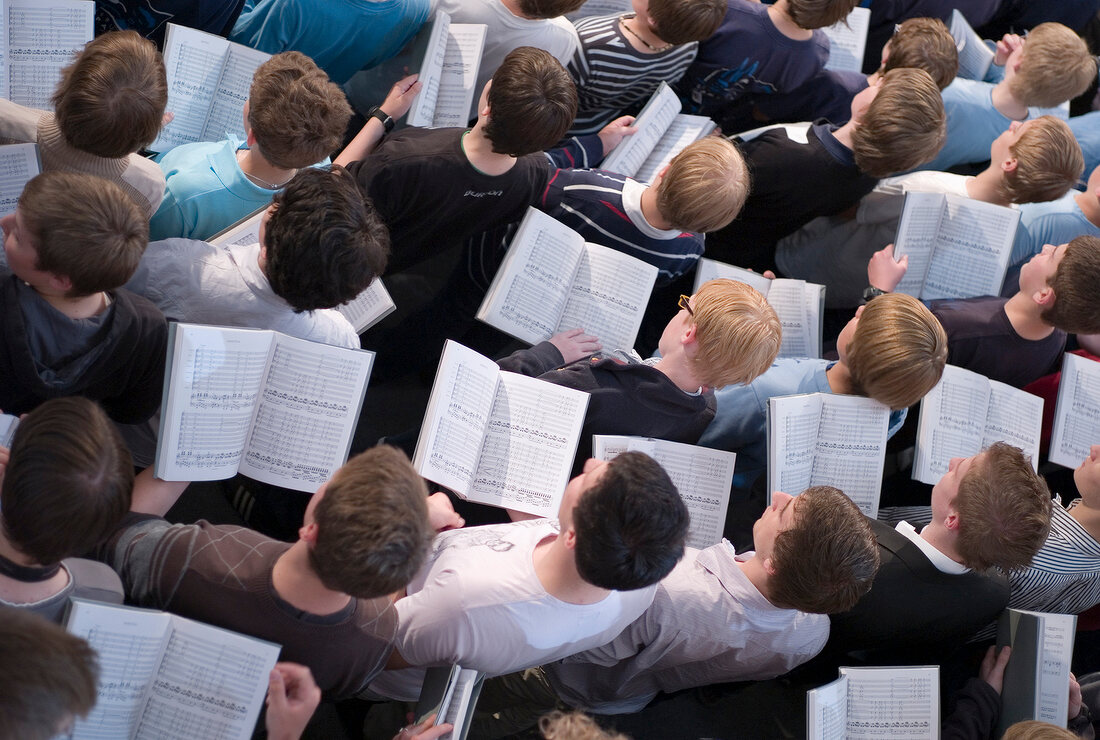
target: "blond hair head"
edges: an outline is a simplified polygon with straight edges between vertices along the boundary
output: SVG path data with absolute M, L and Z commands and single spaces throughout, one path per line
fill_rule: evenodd
M 1011 156 L 1017 160 L 1015 169 L 1005 172 L 999 186 L 1002 193 L 1011 203 L 1043 202 L 1053 200 L 1062 196 L 1079 181 L 1084 170 L 1084 161 L 1082 151 L 1071 129 L 1065 121 L 1047 114 L 1030 122 L 1017 141 L 1010 149 Z
M 858 120 L 852 134 L 854 159 L 861 171 L 874 177 L 882 177 L 911 169 L 934 158 L 941 149 L 946 138 L 946 117 L 940 91 L 930 75 L 922 69 L 898 68 L 885 73 L 875 98 Z
M 1048 22 L 1038 25 L 1030 31 L 1026 39 L 1019 68 L 1007 81 L 1008 89 L 1016 100 L 1027 106 L 1054 107 L 1083 93 L 1097 75 L 1097 64 L 1084 41 L 1073 30 L 1059 23 Z
M 722 228 L 734 220 L 743 206 L 750 189 L 749 172 L 741 153 L 733 143 L 723 137 L 713 136 L 692 143 L 672 159 L 666 172 L 657 187 L 657 207 L 663 217 L 679 230 L 698 233 L 714 231 Z
M 774 310 L 763 295 L 746 284 L 727 279 L 716 279 L 703 284 L 695 294 L 692 309 L 692 321 L 696 329 L 696 352 L 689 359 L 693 371 L 703 384 L 710 387 L 719 387 L 735 383 L 749 383 L 768 369 L 777 357 L 782 338 L 781 324 Z

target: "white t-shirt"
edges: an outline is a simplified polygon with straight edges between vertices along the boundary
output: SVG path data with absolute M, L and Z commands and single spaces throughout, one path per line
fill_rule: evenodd
M 408 596 L 397 601 L 398 632 L 394 647 L 409 663 L 421 666 L 457 664 L 495 677 L 546 663 L 607 643 L 645 611 L 652 600 L 656 586 L 627 592 L 613 592 L 596 604 L 579 605 L 564 602 L 547 593 L 535 573 L 533 555 L 537 543 L 558 536 L 557 520 L 535 520 L 526 522 L 466 528 L 437 535 L 428 562 L 408 588 Z M 407 701 L 417 700 L 424 673 L 422 667 L 385 672 L 369 685 L 371 694 Z

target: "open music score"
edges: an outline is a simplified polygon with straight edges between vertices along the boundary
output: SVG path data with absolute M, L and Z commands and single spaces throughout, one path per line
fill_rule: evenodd
M 950 32 L 955 42 L 958 54 L 958 77 L 976 80 L 983 80 L 991 67 L 995 58 L 995 52 L 987 47 L 980 35 L 976 33 L 964 16 L 956 7 L 952 12 L 949 24 Z
M 91 0 L 0 0 L 0 15 L 4 21 L 0 35 L 0 59 L 4 68 L 0 76 L 0 96 L 19 104 L 41 110 L 52 110 L 51 98 L 60 79 L 61 69 L 71 63 L 75 54 L 93 37 L 95 5 Z
M 243 110 L 256 68 L 269 59 L 271 55 L 198 30 L 169 23 L 165 43 L 164 55 L 169 93 L 167 110 L 173 114 L 173 120 L 163 127 L 158 137 L 150 147 L 153 151 L 164 152 L 178 145 L 200 141 L 220 141 L 232 135 L 243 141 L 246 137 L 243 121 Z
M 169 351 L 155 468 L 156 476 L 166 480 L 220 480 L 240 473 L 268 483 L 312 493 L 346 460 L 375 354 L 290 337 L 280 332 L 171 323 L 169 327 Z
M 1067 352 L 1064 357 L 1055 410 L 1049 453 L 1049 461 L 1074 469 L 1089 456 L 1091 445 L 1100 442 L 1100 362 Z
M 946 365 L 940 381 L 921 401 L 912 478 L 934 486 L 947 471 L 951 458 L 973 456 L 995 442 L 1002 441 L 1020 448 L 1031 460 L 1034 468 L 1038 462 L 1043 403 L 1041 398 L 965 369 Z
M 843 71 L 860 72 L 863 64 L 871 13 L 870 9 L 865 7 L 855 7 L 846 18 L 831 26 L 822 29 L 830 43 L 830 50 L 825 69 Z
M 579 328 L 599 338 L 605 348 L 632 349 L 658 272 L 656 267 L 631 256 L 603 246 L 585 242 L 579 234 L 541 211 L 530 206 L 477 313 L 477 318 L 531 345 L 548 339 L 556 332 Z
M 1069 680 L 1077 621 L 1076 615 L 1027 611 L 1009 608 L 1002 613 L 998 623 L 997 646 L 1011 646 L 1011 653 L 1004 674 L 1002 696 L 1002 709 L 997 736 L 1001 735 L 1013 723 L 1026 720 L 1037 720 L 1066 728 Z
M 807 692 L 807 737 L 811 740 L 880 740 L 887 737 L 893 740 L 927 740 L 939 737 L 939 666 L 917 666 L 913 667 L 840 668 L 840 677 L 833 682 Z
M 199 736 L 243 740 L 250 737 L 266 693 L 268 676 L 279 655 L 281 646 L 156 610 L 116 606 L 73 597 L 66 623 L 67 631 L 88 641 L 98 654 L 100 672 L 95 707 L 86 719 L 77 720 L 69 737 L 73 740 L 117 740 L 121 738 L 154 738 L 158 740 L 188 740 Z
M 412 43 L 418 48 L 412 55 L 420 60 L 418 79 L 423 87 L 414 100 L 407 116 L 408 125 L 423 127 L 461 127 L 467 124 L 474 99 L 481 91 L 475 89 L 487 30 L 486 24 L 452 24 L 449 14 L 440 9 Z
M 41 163 L 38 145 L 33 143 L 0 145 L 0 217 L 13 213 L 16 209 L 19 198 L 27 182 L 41 173 Z
M 768 403 L 768 503 L 775 489 L 796 496 L 811 486 L 826 485 L 836 487 L 852 499 L 868 517 L 877 517 L 889 419 L 889 409 L 871 398 L 824 393 L 811 393 L 769 398 Z
M 449 339 L 439 365 L 412 464 L 424 477 L 450 489 L 468 500 L 554 518 L 571 471 L 589 394 L 498 369 L 493 361 Z
M 642 452 L 655 459 L 668 474 L 688 509 L 691 518 L 686 545 L 702 549 L 722 541 L 736 458 L 735 453 L 651 438 L 610 435 L 593 435 L 593 457 L 608 461 L 626 451 Z

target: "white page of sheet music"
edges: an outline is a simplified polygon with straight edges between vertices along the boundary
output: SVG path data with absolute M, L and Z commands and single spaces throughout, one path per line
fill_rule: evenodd
M 112 740 L 129 737 L 143 706 L 157 669 L 170 630 L 171 614 L 107 605 L 81 599 L 73 599 L 66 627 L 69 632 L 86 640 L 96 650 L 99 666 L 96 703 L 90 714 L 84 719 L 76 719 L 71 737 L 77 740 Z
M 838 488 L 857 504 L 863 513 L 872 518 L 877 517 L 889 420 L 889 408 L 872 399 L 858 396 L 824 394 L 810 485 L 828 485 Z M 800 492 L 786 491 L 793 494 Z
M 830 42 L 830 53 L 824 68 L 832 70 L 861 72 L 862 68 L 871 12 L 869 8 L 855 7 L 845 20 L 823 29 Z
M 361 333 L 378 321 L 395 310 L 396 306 L 380 277 L 376 277 L 355 299 L 336 308 L 355 328 L 357 333 Z
M 1066 353 L 1063 362 L 1049 452 L 1049 461 L 1075 469 L 1090 453 L 1091 445 L 1100 442 L 1100 363 L 1078 355 Z
M 312 493 L 346 461 L 374 358 L 373 352 L 329 345 L 277 334 L 262 384 L 240 468 L 241 473 L 264 482 Z
M 902 215 L 899 221 L 895 243 L 894 257 L 899 261 L 904 254 L 909 256 L 907 272 L 894 290 L 919 298 L 931 262 L 936 243 L 945 200 L 945 196 L 938 193 L 927 193 L 910 191 L 905 194 Z
M 4 21 L 4 60 L 7 64 L 4 97 L 19 104 L 41 110 L 52 110 L 51 98 L 60 79 L 60 72 L 93 36 L 95 5 L 91 0 L 7 0 L 3 3 Z
M 231 477 L 237 472 L 274 336 L 273 332 L 247 329 L 234 329 L 177 323 L 173 325 L 172 361 L 164 381 L 169 389 L 163 405 L 155 472 L 161 479 L 178 481 L 219 480 Z
M 1068 700 L 1069 675 L 1073 656 L 1073 649 L 1076 627 L 1076 615 L 1025 612 L 1040 618 L 1042 627 L 1042 640 L 1040 648 L 1040 666 L 1038 690 L 1038 720 L 1062 727 L 1066 726 L 1066 707 Z
M 936 245 L 921 293 L 922 299 L 961 298 L 1000 294 L 1020 215 L 1018 210 L 947 194 L 944 213 L 939 225 Z
M 266 208 L 260 210 L 242 222 L 212 237 L 208 242 L 214 245 L 226 247 L 234 245 L 244 246 L 259 243 L 259 230 L 261 221 Z
M 808 316 L 807 299 L 807 284 L 803 280 L 783 279 L 772 280 L 767 296 L 768 301 L 775 311 L 782 325 L 782 341 L 779 356 L 800 358 L 813 356 L 809 353 L 813 343 L 813 338 Z
M 651 183 L 666 165 L 687 146 L 709 134 L 717 126 L 710 118 L 695 115 L 679 114 L 674 117 L 671 123 L 654 146 L 642 164 L 635 172 L 634 179 L 647 184 Z
M 847 737 L 851 740 L 880 740 L 885 737 L 894 740 L 926 740 L 939 737 L 939 666 L 914 667 L 854 668 L 840 667 L 841 674 L 848 676 Z
M 469 113 L 475 94 L 480 95 L 480 91 L 475 89 L 487 28 L 486 24 L 450 24 L 432 120 L 431 127 L 465 127 L 469 120 Z
M 606 349 L 633 349 L 644 313 L 659 271 L 657 267 L 611 248 L 586 242 L 557 330 L 562 331 L 581 328 L 587 333 L 597 337 Z
M 840 676 L 837 680 L 820 687 L 807 691 L 807 737 L 811 740 L 845 740 L 848 690 L 848 680 L 846 676 Z
M 912 478 L 934 486 L 947 471 L 951 459 L 955 457 L 968 457 L 981 451 L 990 396 L 989 382 L 984 376 L 955 366 L 946 365 L 939 383 L 922 399 L 916 444 L 917 451 L 913 466 Z
M 681 104 L 679 98 L 666 83 L 662 82 L 657 90 L 639 113 L 634 124 L 638 128 L 634 134 L 624 137 L 616 147 L 605 158 L 601 165 L 601 169 L 629 176 L 633 176 L 642 165 L 681 109 Z
M 697 293 L 704 283 L 714 279 L 725 278 L 732 279 L 749 285 L 766 297 L 770 291 L 772 280 L 756 272 L 717 261 L 705 257 L 700 259 L 696 274 L 696 279 L 693 291 Z
M 953 10 L 949 25 L 951 34 L 954 38 L 958 54 L 958 77 L 976 80 L 983 80 L 989 69 L 995 57 L 994 52 L 987 47 L 981 37 L 975 32 L 961 12 L 957 8 Z
M 41 172 L 41 167 L 37 145 L 32 143 L 0 145 L 0 218 L 14 212 L 20 196 L 27 182 Z
M 469 496 L 471 500 L 546 517 L 555 517 L 571 471 L 589 397 L 588 393 L 510 372 L 501 372 Z
M 815 393 L 781 397 L 773 397 L 768 400 L 768 503 L 771 503 L 772 492 L 777 490 L 796 495 L 802 492 L 811 485 L 815 448 L 819 431 L 822 406 L 822 394 Z
M 432 126 L 449 36 L 450 16 L 442 11 L 437 11 L 432 21 L 426 53 L 419 71 L 418 79 L 422 85 L 421 91 L 415 97 L 406 118 L 407 124 L 411 126 L 426 127 Z
M 182 618 L 172 617 L 170 635 L 134 735 L 139 740 L 190 740 L 197 737 L 248 740 L 251 736 L 267 690 L 269 675 L 278 658 L 281 646 Z
M 446 711 L 443 716 L 436 720 L 436 724 L 447 723 L 453 724 L 453 731 L 446 736 L 452 738 L 465 737 L 464 726 L 469 712 L 468 710 L 478 681 L 482 674 L 476 670 L 460 668 L 457 673 L 452 692 L 446 707 Z
M 982 447 L 984 449 L 995 442 L 1002 441 L 1019 448 L 1030 458 L 1033 468 L 1037 470 L 1044 401 L 1039 397 L 1001 382 L 990 380 L 989 385 L 991 395 L 983 434 Z
M 224 38 L 193 29 L 169 23 L 165 44 L 164 57 L 167 75 L 168 91 L 167 112 L 173 113 L 173 119 L 163 127 L 157 139 L 150 147 L 155 151 L 163 152 L 181 144 L 201 141 L 209 111 L 225 62 L 230 42 Z
M 585 249 L 584 239 L 571 229 L 539 210 L 529 207 L 512 241 L 477 314 L 477 318 L 529 344 L 534 344 L 549 339 L 555 332 L 567 302 L 571 285 Z
M 246 140 L 243 118 L 244 105 L 248 99 L 253 77 L 257 68 L 272 57 L 271 55 L 236 43 L 231 43 L 226 53 L 225 60 L 203 127 L 202 141 L 220 141 L 226 139 L 231 134 L 241 141 Z
M 443 486 L 464 494 L 472 484 L 499 380 L 500 370 L 493 361 L 451 340 L 447 340 L 439 365 L 415 450 L 413 465 L 422 476 Z

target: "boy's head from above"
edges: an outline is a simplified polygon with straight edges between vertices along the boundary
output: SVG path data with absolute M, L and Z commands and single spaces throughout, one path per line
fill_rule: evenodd
M 294 176 L 282 191 L 277 192 L 261 223 L 260 236 L 261 251 L 260 264 L 275 293 L 287 301 L 296 312 L 333 308 L 355 298 L 385 269 L 390 247 L 389 232 L 369 200 L 360 190 L 354 177 L 339 165 L 303 169 Z
M 858 4 L 861 0 L 786 0 L 786 10 L 791 19 L 795 24 L 804 29 L 816 29 L 831 26 L 845 19 Z
M 849 371 L 854 392 L 870 397 L 893 409 L 906 408 L 920 399 L 939 382 L 947 357 L 947 338 L 943 327 L 927 307 L 917 299 L 901 293 L 890 293 L 876 297 L 858 309 L 855 316 L 843 329 L 837 339 L 837 351 L 841 362 L 845 363 Z
M 937 18 L 911 18 L 900 24 L 892 37 L 883 48 L 880 72 L 884 73 L 896 68 L 915 68 L 927 71 L 941 91 L 954 80 L 958 69 L 958 53 L 953 37 L 945 24 Z
M 856 164 L 863 173 L 879 178 L 910 169 L 930 160 L 940 151 L 946 138 L 946 116 L 939 88 L 928 73 L 921 69 L 899 68 L 885 73 L 880 82 L 857 94 L 851 104 L 853 153 Z
M 676 155 L 661 173 L 654 185 L 657 195 L 657 207 L 661 215 L 671 223 L 672 227 L 682 231 L 700 233 L 715 231 L 729 224 L 738 215 L 749 193 L 750 185 L 749 171 L 743 157 L 735 144 L 721 136 L 709 136 L 691 144 Z
M 510 0 L 519 11 L 522 17 L 533 20 L 556 18 L 579 10 L 586 0 Z
M 403 590 L 423 564 L 434 533 L 429 523 L 426 485 L 403 453 L 394 447 L 380 446 L 370 449 L 350 459 L 312 496 L 304 515 L 299 537 L 309 544 L 308 557 L 313 570 L 327 588 L 358 598 L 371 599 Z
M 719 27 L 726 13 L 727 7 L 725 0 L 633 0 L 632 8 L 638 18 L 648 24 L 654 34 L 667 43 L 676 45 L 705 40 L 711 36 Z
M 991 161 L 999 166 L 1002 172 L 999 188 L 1008 201 L 1014 203 L 1043 202 L 1056 199 L 1062 196 L 1078 183 L 1084 170 L 1084 160 L 1081 149 L 1072 131 L 1066 122 L 1053 116 L 1047 115 L 1032 120 L 1012 123 L 991 145 Z
M 1047 22 L 1032 28 L 1023 43 L 1011 53 L 1005 64 L 1005 83 L 1013 97 L 1025 106 L 1054 107 L 1083 93 L 1097 76 L 1097 64 L 1083 39 L 1072 30 L 1062 24 Z
M 0 219 L 7 261 L 12 273 L 41 293 L 76 298 L 116 289 L 127 282 L 137 268 L 148 242 L 148 221 L 134 201 L 115 183 L 91 175 L 53 171 L 36 176 L 26 184 L 15 212 Z
M 17 428 L 11 449 L 10 460 L 0 488 L 0 516 L 4 538 L 31 562 L 24 564 L 53 565 L 66 558 L 83 555 L 104 542 L 130 508 L 134 478 L 131 456 L 114 425 L 98 405 L 80 396 L 48 400 L 26 415 Z
M 106 158 L 122 158 L 154 142 L 160 130 L 167 102 L 167 83 L 163 60 L 155 45 L 134 31 L 115 31 L 100 35 L 86 44 L 73 63 L 64 68 L 52 99 L 58 125 L 67 143 L 76 149 Z
M 527 46 L 517 48 L 508 54 L 483 91 L 479 106 L 479 117 L 489 116 L 484 125 L 485 136 L 490 140 L 494 152 L 517 157 L 551 148 L 561 139 L 572 124 L 577 112 L 578 97 L 572 78 L 562 65 L 546 51 Z
M 962 563 L 976 570 L 986 570 L 994 566 L 1008 571 L 1028 566 L 1050 532 L 1051 494 L 1044 479 L 1036 473 L 1029 459 L 1017 448 L 999 441 L 976 456 L 952 459 L 947 472 L 933 488 L 931 501 L 933 522 L 954 534 L 954 547 Z
M 310 58 L 296 51 L 278 53 L 256 69 L 244 111 L 245 127 L 254 139 L 254 147 L 271 165 L 286 169 L 302 168 L 321 161 L 340 146 L 352 112 L 344 94 Z
M 682 556 L 689 523 L 688 511 L 676 488 L 662 467 L 646 454 L 627 451 L 608 462 L 592 459 L 586 462 L 582 474 L 572 479 L 566 488 L 559 511 L 560 532 L 566 547 L 573 549 L 577 572 L 584 581 L 601 588 L 624 591 L 647 587 L 667 575 Z
M 1041 319 L 1046 323 L 1069 333 L 1088 334 L 1100 333 L 1100 295 L 1096 288 L 1100 281 L 1100 237 L 1080 236 L 1061 246 L 1047 245 L 1020 268 L 1019 292 L 1029 297 L 1041 307 Z
M 828 486 L 816 486 L 794 497 L 779 491 L 773 492 L 772 503 L 753 526 L 754 558 L 760 558 L 767 577 L 767 598 L 775 605 L 812 613 L 829 614 L 842 612 L 852 608 L 869 589 L 879 566 L 877 544 L 867 519 L 853 502 L 838 489 Z

